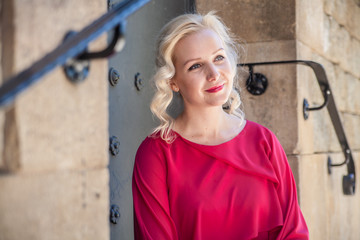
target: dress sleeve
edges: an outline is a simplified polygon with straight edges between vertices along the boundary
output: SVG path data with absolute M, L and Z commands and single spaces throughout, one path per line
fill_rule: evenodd
M 135 160 L 132 183 L 133 200 L 134 208 L 134 231 L 136 240 L 166 240 L 173 240 L 177 239 L 177 234 L 175 225 L 170 215 L 167 181 L 166 182 L 167 169 L 165 157 L 160 145 L 156 143 L 157 139 L 146 138 L 140 146 L 137 152 Z
M 281 230 L 276 240 L 305 239 L 309 239 L 309 235 L 307 226 L 298 204 L 295 181 L 285 153 L 282 147 L 276 137 L 272 133 L 272 150 L 270 155 L 270 159 L 274 167 L 274 169 L 279 180 L 279 183 L 277 187 L 277 191 L 283 214 L 284 222 Z

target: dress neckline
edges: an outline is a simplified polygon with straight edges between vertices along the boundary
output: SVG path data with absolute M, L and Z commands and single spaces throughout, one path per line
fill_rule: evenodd
M 172 130 L 176 135 L 176 136 L 180 138 L 184 141 L 190 144 L 202 147 L 216 147 L 220 146 L 225 145 L 231 142 L 242 135 L 243 135 L 244 130 L 247 128 L 249 120 L 244 120 L 244 124 L 243 122 L 239 130 L 239 133 L 237 134 L 232 138 L 224 142 L 217 144 L 212 145 L 197 143 L 187 139 L 182 136 L 177 132 L 173 130 Z

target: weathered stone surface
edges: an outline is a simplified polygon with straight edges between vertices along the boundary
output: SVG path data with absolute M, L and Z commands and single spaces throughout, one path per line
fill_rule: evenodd
M 196 2 L 198 11 L 204 13 L 213 10 L 217 11 L 224 21 L 238 37 L 248 42 L 260 42 L 280 40 L 290 40 L 295 38 L 295 0 L 289 0 L 266 1 L 256 0 L 254 1 L 234 0 L 219 1 L 215 0 L 198 0 Z
M 251 95 L 246 89 L 246 80 L 249 74 L 242 74 L 241 89 L 242 87 L 241 95 L 244 105 L 245 114 L 247 119 L 257 122 L 269 128 L 276 134 L 284 148 L 286 153 L 290 154 L 294 153 L 298 136 L 297 135 L 297 110 L 296 92 L 296 65 L 276 65 L 272 66 L 256 66 L 253 71 L 264 74 L 268 80 L 268 87 L 266 91 L 263 95 L 257 96 Z M 295 58 L 296 51 L 294 41 L 269 42 L 248 44 L 248 55 L 247 62 L 256 62 L 281 60 Z
M 74 1 L 67 0 L 63 1 L 31 0 L 14 0 L 14 12 L 16 28 L 15 33 L 16 37 L 15 44 L 16 49 L 14 58 L 15 62 L 15 70 L 16 72 L 30 65 L 34 61 L 40 58 L 46 53 L 52 50 L 62 42 L 67 32 L 71 30 L 78 31 L 102 15 L 107 11 L 105 2 L 99 0 L 93 1 L 88 1 L 84 0 Z
M 102 170 L 66 171 L 60 171 L 56 173 L 35 175 L 31 174 L 21 175 L 4 175 L 0 176 L 0 187 L 2 192 L 7 194 L 0 194 L 0 239 L 27 239 L 31 240 L 66 239 L 91 239 L 95 240 L 102 239 L 108 239 L 109 235 L 108 220 L 109 212 L 108 187 L 108 171 L 105 169 Z
M 347 111 L 349 102 L 348 101 L 348 82 L 349 74 L 344 71 L 339 65 L 335 65 L 335 81 L 331 82 L 331 86 L 335 99 L 336 105 L 339 111 Z
M 360 218 L 359 220 L 360 212 L 358 206 L 360 199 L 358 192 L 353 196 L 345 196 L 342 192 L 342 177 L 348 173 L 345 166 L 342 167 L 332 168 L 332 174 L 327 176 L 327 186 L 325 194 L 328 201 L 328 218 L 327 216 L 329 227 L 328 231 L 329 233 L 329 239 L 346 239 L 353 240 L 357 239 L 360 233 L 360 229 L 357 227 L 360 223 Z M 343 154 L 331 154 L 332 161 L 338 163 L 343 162 L 344 158 Z M 359 173 L 359 163 L 360 165 L 359 156 L 359 152 L 353 154 L 355 162 L 356 172 Z M 360 182 L 357 177 L 356 184 L 356 191 L 358 191 Z
M 247 62 L 258 62 L 275 61 L 279 61 L 294 60 L 294 57 L 296 57 L 296 42 L 292 40 L 285 41 L 278 41 L 260 42 L 244 44 L 245 48 L 246 54 L 244 61 Z
M 325 16 L 326 20 L 324 31 L 326 32 L 326 37 L 322 40 L 324 41 L 323 48 L 325 56 L 332 61 L 336 63 L 344 64 L 346 61 L 347 56 L 348 58 L 347 51 L 350 43 L 351 37 L 349 33 L 345 28 L 341 26 L 330 16 Z
M 349 113 L 342 113 L 341 115 L 343 120 L 343 124 L 344 130 L 345 131 L 348 143 L 352 150 L 360 150 L 360 140 L 359 136 L 360 130 L 360 115 L 357 115 Z
M 342 176 L 348 172 L 345 166 L 342 167 L 332 168 L 332 175 L 327 174 L 327 159 L 329 155 L 334 163 L 339 163 L 344 160 L 342 153 L 331 154 L 301 155 L 299 161 L 299 166 L 300 172 L 299 177 L 300 181 L 300 190 L 301 208 L 308 225 L 310 234 L 310 239 L 343 239 L 354 240 L 358 238 L 360 231 L 357 227 L 360 223 L 359 215 L 360 211 L 357 205 L 360 200 L 359 193 L 352 196 L 345 196 L 342 192 Z M 356 172 L 360 172 L 360 156 L 359 152 L 353 153 L 355 161 Z M 357 177 L 356 185 L 358 189 L 360 181 Z
M 109 180 L 107 167 L 108 161 L 108 101 L 106 80 L 107 74 L 107 60 L 93 61 L 89 77 L 82 83 L 72 84 L 65 78 L 62 67 L 58 67 L 17 98 L 13 107 L 5 114 L 4 131 L 5 147 L 0 156 L 8 173 L 0 175 L 0 213 L 0 239 L 109 239 L 109 233 L 109 188 L 108 184 Z M 68 31 L 81 29 L 106 12 L 106 1 L 54 1 L 34 0 L 26 1 L 11 1 L 13 12 L 8 10 L 14 23 L 8 36 L 15 38 L 9 46 L 9 39 L 6 40 L 7 54 L 7 65 L 2 64 L 6 77 L 13 75 L 24 69 L 59 45 Z M 99 48 L 107 43 L 103 36 L 101 39 L 91 44 L 91 48 Z M 1 37 L 1 44 L 5 43 Z
M 340 0 L 336 1 L 332 0 L 324 0 L 324 10 L 326 14 L 331 16 L 336 19 L 337 22 L 342 25 L 354 36 L 358 39 L 360 39 L 360 27 L 359 29 L 358 24 L 360 21 L 360 8 L 357 4 L 356 6 L 355 0 L 344 0 L 340 1 Z
M 344 89 L 345 87 L 347 92 L 346 101 L 347 105 L 346 107 L 346 111 L 351 113 L 360 115 L 360 96 L 359 92 L 360 86 L 360 79 L 359 79 L 355 77 L 351 74 L 346 73 L 343 75 L 345 75 L 343 79 L 339 79 L 339 81 L 344 82 L 346 85 L 343 86 Z
M 107 65 L 106 59 L 91 63 L 91 70 L 87 79 L 82 83 L 74 84 L 67 80 L 60 66 L 42 79 L 40 83 L 30 88 L 15 101 L 15 112 L 18 129 L 19 149 L 21 158 L 20 165 L 21 171 L 51 171 L 63 169 L 78 169 L 85 168 L 106 167 L 108 159 L 108 141 L 107 130 L 108 126 L 106 73 Z M 19 71 L 54 48 L 63 41 L 65 34 L 70 30 L 79 30 L 106 12 L 106 3 L 101 1 L 56 1 L 34 0 L 27 2 L 25 9 L 22 5 L 22 0 L 15 1 L 15 15 L 16 21 L 15 35 L 14 70 Z M 97 47 L 107 44 L 104 37 L 91 46 Z M 57 9 L 51 12 L 50 9 Z
M 300 205 L 301 205 L 300 192 L 301 189 L 300 188 L 299 170 L 299 156 L 297 155 L 289 155 L 287 156 L 288 160 L 290 166 L 296 183 L 298 199 Z
M 323 27 L 324 29 L 324 23 L 323 0 L 314 0 L 312 1 L 296 1 L 296 38 L 307 45 L 313 48 L 318 49 L 322 49 L 323 44 L 324 34 Z
M 341 64 L 342 68 L 346 70 L 351 73 L 358 78 L 360 78 L 360 52 L 360 40 L 355 38 L 351 38 L 348 48 L 346 49 L 346 53 L 348 56 Z
M 310 239 L 329 239 L 328 226 L 326 219 L 328 218 L 328 201 L 326 193 L 327 193 L 327 182 L 326 155 L 301 155 L 299 161 L 299 171 L 301 208 L 309 229 Z M 341 192 L 336 194 L 342 194 Z

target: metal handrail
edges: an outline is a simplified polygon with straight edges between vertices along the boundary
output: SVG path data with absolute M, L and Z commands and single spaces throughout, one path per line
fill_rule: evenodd
M 288 64 L 300 64 L 305 65 L 311 68 L 314 72 L 324 98 L 324 102 L 321 106 L 310 108 L 307 103 L 306 99 L 304 99 L 303 108 L 304 118 L 307 119 L 308 115 L 308 111 L 319 110 L 324 107 L 327 106 L 328 111 L 339 142 L 343 152 L 345 159 L 343 163 L 337 164 L 332 164 L 329 157 L 328 164 L 328 172 L 331 173 L 331 167 L 337 167 L 346 164 L 348 173 L 347 175 L 343 176 L 343 193 L 346 195 L 355 195 L 355 189 L 356 177 L 354 160 L 352 154 L 350 147 L 347 141 L 346 135 L 342 124 L 340 118 L 330 86 L 329 82 L 327 78 L 326 73 L 322 65 L 316 62 L 303 60 L 292 60 L 290 61 L 280 61 L 268 62 L 250 63 L 246 63 L 238 64 L 239 67 L 244 66 L 249 67 L 250 79 L 253 79 L 252 73 L 253 66 L 260 65 Z
M 79 32 L 74 34 L 52 51 L 37 61 L 31 66 L 18 74 L 4 81 L 4 82 L 0 87 L 0 108 L 13 102 L 16 96 L 23 91 L 28 88 L 46 74 L 53 70 L 55 67 L 64 65 L 70 59 L 77 59 L 82 60 L 106 57 L 114 53 L 114 49 L 117 45 L 112 43 L 105 50 L 94 53 L 87 53 L 86 50 L 89 43 L 96 39 L 105 32 L 115 29 L 115 32 L 124 31 L 123 25 L 128 17 L 151 0 L 133 0 L 131 1 L 124 1 L 118 4 L 105 14 L 83 29 Z M 123 32 L 118 35 L 122 36 Z

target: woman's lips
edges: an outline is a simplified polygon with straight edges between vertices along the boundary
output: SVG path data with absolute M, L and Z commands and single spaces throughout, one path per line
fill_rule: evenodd
M 215 86 L 204 91 L 211 93 L 217 92 L 223 89 L 224 85 L 225 84 L 220 84 L 222 85 Z

